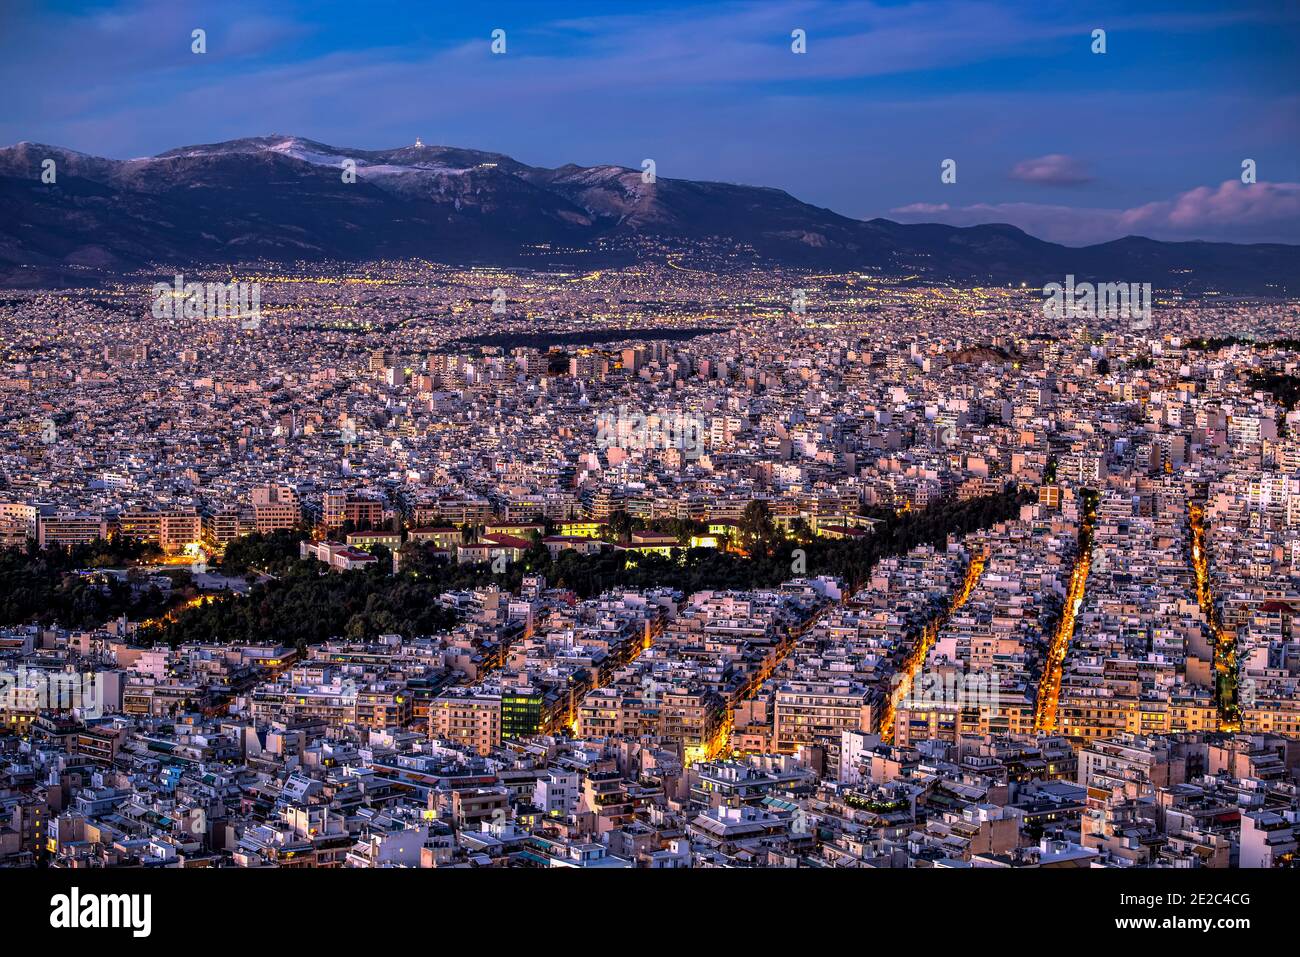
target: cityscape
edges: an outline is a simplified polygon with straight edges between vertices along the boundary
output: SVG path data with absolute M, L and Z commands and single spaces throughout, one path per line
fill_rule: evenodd
M 1003 225 L 860 223 L 764 190 L 656 178 L 655 166 L 543 167 L 422 139 L 363 152 L 288 133 L 239 138 L 121 161 L 25 141 L 0 151 L 3 209 L 20 217 L 1 237 L 0 342 L 0 868 L 77 872 L 110 869 L 373 869 L 1262 870 L 1300 866 L 1300 244 L 1233 234 L 1056 245 Z M 439 227 L 426 255 L 401 224 L 385 234 L 350 210 L 347 241 L 312 235 L 333 187 Z M 174 227 L 158 211 L 210 201 L 230 214 Z M 1225 172 L 1245 189 L 1260 188 L 1243 164 Z

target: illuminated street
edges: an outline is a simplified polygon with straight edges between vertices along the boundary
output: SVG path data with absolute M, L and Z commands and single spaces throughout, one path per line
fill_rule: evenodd
M 894 721 L 898 703 L 909 698 L 916 676 L 924 664 L 937 635 L 949 617 L 966 603 L 979 580 L 987 561 L 987 555 L 975 555 L 969 564 L 961 588 L 954 596 L 946 612 L 923 628 L 917 641 L 903 666 L 899 670 L 899 680 L 887 699 L 886 709 L 881 724 L 882 740 L 892 741 L 894 734 Z
M 1084 600 L 1091 561 L 1093 523 L 1096 519 L 1094 498 L 1089 498 L 1079 537 L 1079 552 L 1071 578 L 1060 621 L 1047 654 L 1038 690 L 1035 717 L 1035 731 L 1051 733 L 1056 731 L 1058 700 L 1063 666 L 1075 628 L 1078 614 Z
M 1214 672 L 1215 694 L 1219 714 L 1220 728 L 1225 731 L 1239 731 L 1241 726 L 1241 712 L 1238 697 L 1238 685 L 1236 639 L 1234 634 L 1223 626 L 1214 598 L 1209 565 L 1210 557 L 1206 542 L 1206 528 L 1204 506 L 1193 503 L 1189 505 L 1189 516 L 1192 532 L 1191 558 L 1196 581 L 1197 602 L 1210 625 L 1214 640 Z

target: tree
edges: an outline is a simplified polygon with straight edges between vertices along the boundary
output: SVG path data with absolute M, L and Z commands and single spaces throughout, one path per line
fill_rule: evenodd
M 608 529 L 609 536 L 620 542 L 628 542 L 635 527 L 634 519 L 625 511 L 620 509 L 613 512 L 609 517 L 603 528 Z
M 380 543 L 375 543 L 368 549 L 373 556 L 377 559 L 378 568 L 386 574 L 391 573 L 393 566 L 393 557 L 392 552 L 387 546 Z
M 770 507 L 765 500 L 753 500 L 746 505 L 738 523 L 738 529 L 741 542 L 746 549 L 754 553 L 760 552 L 766 554 L 769 550 L 771 542 L 776 538 L 776 530 L 772 520 Z
M 815 535 L 810 525 L 803 516 L 797 516 L 791 523 L 790 530 L 793 537 L 800 542 L 806 543 L 811 541 Z

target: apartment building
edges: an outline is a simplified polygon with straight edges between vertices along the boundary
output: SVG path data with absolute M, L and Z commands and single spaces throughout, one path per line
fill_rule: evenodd
M 875 731 L 878 718 L 871 690 L 855 682 L 805 681 L 789 681 L 776 690 L 774 718 L 776 750 L 791 753 L 800 746 L 822 742 L 838 744 L 844 731 Z
M 88 543 L 97 539 L 107 539 L 117 528 L 117 524 L 104 515 L 68 513 L 57 513 L 43 514 L 39 517 L 37 528 L 37 538 L 39 546 L 69 546 Z
M 449 741 L 468 747 L 483 755 L 488 754 L 502 742 L 502 701 L 499 695 L 457 691 L 438 695 L 430 705 L 430 733 L 432 737 Z
M 118 524 L 121 534 L 141 539 L 146 542 L 158 545 L 166 554 L 177 554 L 201 544 L 203 536 L 202 517 L 196 507 L 157 510 L 145 508 L 131 509 L 121 512 L 118 517 Z

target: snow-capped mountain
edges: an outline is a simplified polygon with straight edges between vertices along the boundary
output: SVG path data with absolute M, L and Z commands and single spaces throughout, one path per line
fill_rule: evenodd
M 1045 242 L 1004 224 L 965 228 L 855 220 L 800 201 L 777 189 L 660 177 L 648 183 L 641 170 L 614 166 L 535 168 L 498 153 L 418 143 L 389 150 L 346 149 L 286 134 L 178 148 L 155 156 L 120 161 L 27 142 L 0 150 L 0 282 L 29 285 L 73 279 L 68 267 L 94 267 L 108 273 L 159 265 L 339 259 L 356 261 L 416 257 L 445 262 L 508 265 L 607 265 L 627 260 L 653 245 L 655 254 L 708 246 L 730 252 L 736 264 L 765 262 L 820 269 L 860 269 L 962 282 L 1055 282 L 1068 273 L 1112 281 L 1149 281 L 1158 286 L 1294 294 L 1300 291 L 1300 246 L 1157 242 L 1136 237 L 1077 250 Z M 55 183 L 42 181 L 43 162 L 55 162 Z

